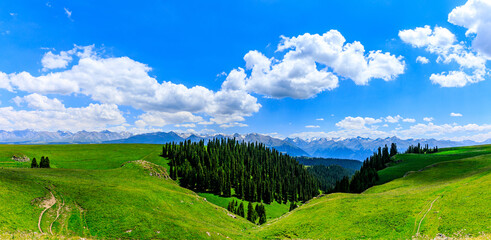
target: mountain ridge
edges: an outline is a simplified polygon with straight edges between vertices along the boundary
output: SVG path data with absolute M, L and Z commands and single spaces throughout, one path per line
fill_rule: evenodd
M 0 130 L 0 143 L 5 144 L 64 144 L 87 143 L 133 143 L 162 144 L 170 142 L 178 142 L 188 140 L 194 142 L 202 140 L 207 141 L 214 138 L 234 138 L 240 141 L 251 142 L 259 142 L 267 146 L 292 156 L 300 156 L 362 160 L 371 155 L 378 147 L 395 143 L 397 144 L 399 151 L 405 151 L 410 145 L 423 144 L 427 144 L 431 147 L 452 147 L 474 145 L 487 143 L 491 143 L 491 139 L 481 142 L 477 142 L 469 140 L 459 141 L 428 139 L 401 139 L 397 137 L 378 138 L 374 139 L 361 137 L 349 138 L 320 138 L 310 139 L 292 138 L 288 137 L 283 139 L 274 137 L 264 134 L 255 133 L 241 134 L 225 134 L 221 133 L 213 134 L 202 134 L 178 133 L 173 131 L 165 132 L 155 132 L 139 134 L 134 134 L 127 132 L 112 132 L 107 130 L 101 131 L 81 131 L 74 133 L 66 131 L 58 131 L 54 132 L 42 131 L 36 131 L 27 129 L 10 131 Z

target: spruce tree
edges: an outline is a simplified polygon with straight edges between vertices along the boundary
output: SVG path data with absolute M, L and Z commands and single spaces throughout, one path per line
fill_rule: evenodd
M 43 156 L 42 155 L 39 165 L 40 168 L 44 168 L 45 166 L 45 157 Z
M 237 215 L 242 216 L 240 217 L 245 217 L 245 215 L 244 204 L 241 202 L 238 208 Z
M 36 158 L 33 158 L 31 164 L 31 168 L 39 168 L 39 166 L 37 162 Z
M 50 168 L 50 162 L 49 157 L 46 157 L 45 160 L 45 168 Z

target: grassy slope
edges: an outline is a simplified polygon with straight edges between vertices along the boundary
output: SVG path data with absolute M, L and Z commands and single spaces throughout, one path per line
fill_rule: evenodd
M 428 210 L 427 214 L 422 222 L 420 230 L 421 235 L 433 237 L 440 233 L 450 236 L 456 234 L 475 236 L 491 232 L 491 192 L 489 188 L 491 184 L 491 146 L 473 147 L 454 149 L 436 154 L 416 156 L 412 155 L 403 155 L 399 156 L 403 162 L 385 170 L 381 175 L 391 173 L 391 176 L 400 175 L 402 171 L 420 169 L 430 164 L 439 163 L 422 171 L 414 172 L 403 178 L 397 179 L 386 184 L 371 188 L 362 194 L 333 194 L 313 200 L 289 214 L 255 231 L 260 237 L 269 238 L 333 238 L 337 239 L 350 238 L 375 238 L 406 239 L 416 235 L 419 223 Z M 428 211 L 430 204 L 435 201 L 430 211 Z
M 370 189 L 362 194 L 333 194 L 315 199 L 293 211 L 260 227 L 255 227 L 244 219 L 228 217 L 225 210 L 217 207 L 190 191 L 179 187 L 173 181 L 151 176 L 140 164 L 132 163 L 120 166 L 129 161 L 143 159 L 167 167 L 166 160 L 159 158 L 160 145 L 146 145 L 130 144 L 125 145 L 62 145 L 34 146 L 0 145 L 0 228 L 0 232 L 15 232 L 16 236 L 22 236 L 23 232 L 37 232 L 38 217 L 43 208 L 39 207 L 42 200 L 52 191 L 58 201 L 43 217 L 42 227 L 45 232 L 55 218 L 61 199 L 65 200 L 62 215 L 53 225 L 53 232 L 66 236 L 79 236 L 119 238 L 208 238 L 208 231 L 212 237 L 251 238 L 409 238 L 416 234 L 419 222 L 428 210 L 421 225 L 420 234 L 433 237 L 438 233 L 451 235 L 460 231 L 464 234 L 477 235 L 481 232 L 490 233 L 491 197 L 489 187 L 491 183 L 491 146 L 456 148 L 432 155 L 399 155 L 397 164 L 379 172 L 384 181 L 404 176 L 408 171 L 418 170 L 432 164 L 437 165 Z M 28 163 L 15 163 L 10 159 L 13 154 L 39 158 L 43 155 L 49 156 L 56 169 L 11 168 L 15 166 L 28 167 Z M 215 199 L 211 196 L 203 195 L 212 202 L 224 207 L 231 199 Z M 272 206 L 268 214 L 278 216 L 284 211 L 281 205 Z M 434 201 L 433 208 L 428 211 L 430 204 Z
M 226 209 L 229 203 L 230 202 L 234 200 L 240 203 L 243 202 L 244 204 L 245 211 L 247 214 L 248 201 L 243 200 L 245 201 L 239 199 L 235 197 L 223 197 L 219 196 L 209 193 L 198 193 L 198 195 L 205 198 L 210 202 Z M 269 204 L 264 204 L 266 211 L 267 218 L 268 222 L 269 220 L 277 218 L 281 216 L 289 211 L 290 203 L 289 201 L 287 204 L 281 204 L 275 201 L 273 203 Z M 258 203 L 253 203 L 256 204 Z
M 13 155 L 20 156 L 25 155 L 31 159 L 35 157 L 39 163 L 41 156 L 49 156 L 52 168 L 81 169 L 108 169 L 117 168 L 127 161 L 140 160 L 144 160 L 167 167 L 167 161 L 159 156 L 162 151 L 162 146 L 154 144 L 84 144 L 82 145 L 72 144 L 70 145 L 0 145 L 0 167 L 30 167 L 30 162 L 26 163 L 22 163 L 16 162 L 11 159 Z
M 56 217 L 56 211 L 64 199 L 65 203 L 62 209 L 62 215 L 53 225 L 53 233 L 69 236 L 83 236 L 109 238 L 184 238 L 188 239 L 209 238 L 207 231 L 214 238 L 236 237 L 240 236 L 250 238 L 243 230 L 255 226 L 242 218 L 234 219 L 227 215 L 227 211 L 204 200 L 193 192 L 179 187 L 171 180 L 150 176 L 150 171 L 143 168 L 141 164 L 131 163 L 121 166 L 126 162 L 143 158 L 156 163 L 162 163 L 158 156 L 161 147 L 157 145 L 76 145 L 24 146 L 0 146 L 0 158 L 4 161 L 9 161 L 12 154 L 24 154 L 30 157 L 35 156 L 48 155 L 57 168 L 49 169 L 12 168 L 0 168 L 0 232 L 15 232 L 19 233 L 39 232 L 37 225 L 39 215 L 43 209 L 40 205 L 43 199 L 50 196 L 49 191 L 54 193 L 57 203 L 45 213 L 41 226 L 44 232 L 48 231 L 50 225 Z

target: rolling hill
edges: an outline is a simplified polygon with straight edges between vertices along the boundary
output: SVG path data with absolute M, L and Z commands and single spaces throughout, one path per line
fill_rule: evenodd
M 435 154 L 397 154 L 388 168 L 379 171 L 381 185 L 370 188 L 361 194 L 336 193 L 318 197 L 292 211 L 275 219 L 269 219 L 265 225 L 256 226 L 239 217 L 235 218 L 223 208 L 213 204 L 191 191 L 180 187 L 167 177 L 167 160 L 158 156 L 161 150 L 161 145 L 131 144 L 92 144 L 82 145 L 0 145 L 0 233 L 0 238 L 27 238 L 48 238 L 53 232 L 54 238 L 67 237 L 110 238 L 217 239 L 266 239 L 289 238 L 331 239 L 406 239 L 416 236 L 420 238 L 433 238 L 439 234 L 451 237 L 475 237 L 485 239 L 491 232 L 491 189 L 491 145 L 444 149 Z M 33 157 L 50 156 L 54 169 L 29 169 L 29 164 L 13 161 L 11 155 Z

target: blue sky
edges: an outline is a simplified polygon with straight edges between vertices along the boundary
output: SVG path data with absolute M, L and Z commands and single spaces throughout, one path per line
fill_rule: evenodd
M 0 130 L 28 129 L 54 131 L 103 130 L 141 132 L 173 130 L 192 133 L 240 133 L 257 132 L 279 137 L 326 138 L 363 136 L 371 138 L 393 136 L 408 138 L 470 139 L 480 141 L 491 138 L 490 90 L 491 30 L 491 0 L 429 1 L 258 1 L 56 1 L 0 1 Z

